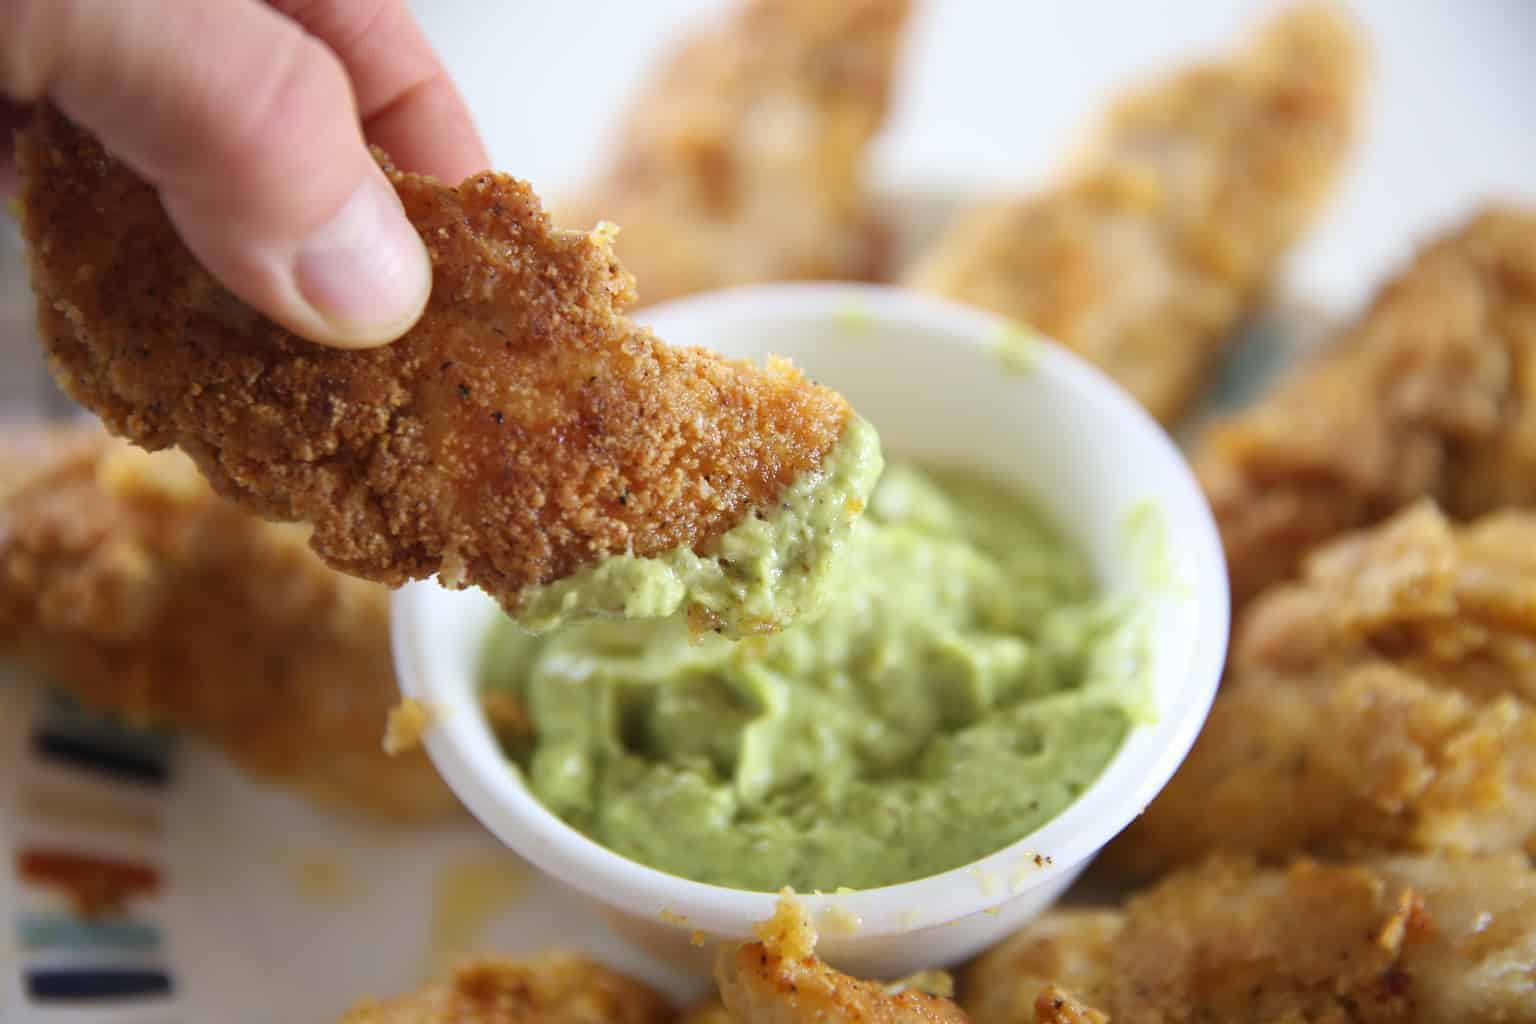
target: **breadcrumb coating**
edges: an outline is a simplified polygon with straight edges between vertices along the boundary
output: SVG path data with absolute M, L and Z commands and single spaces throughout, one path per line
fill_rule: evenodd
M 1354 854 L 1375 850 L 1485 852 L 1536 848 L 1536 513 L 1506 511 L 1458 529 L 1427 501 L 1369 532 L 1347 537 L 1313 554 L 1299 582 L 1274 588 L 1254 602 L 1236 628 L 1228 679 L 1189 758 L 1151 806 L 1106 852 L 1106 862 L 1125 873 L 1146 877 L 1221 849 L 1279 859 L 1300 852 Z
M 67 428 L 13 430 L 0 445 L 0 652 L 16 657 L 90 706 L 116 713 L 130 722 L 187 729 L 220 744 L 245 770 L 327 802 L 392 819 L 419 820 L 446 815 L 459 806 L 422 751 L 389 759 L 379 747 L 387 712 L 398 696 L 388 642 L 388 593 L 384 588 L 332 572 L 307 548 L 302 527 L 264 523 L 215 496 L 190 461 L 175 451 L 151 454 L 109 437 L 93 424 Z
M 552 581 L 618 552 L 647 557 L 686 545 L 698 551 L 822 463 L 849 419 L 847 404 L 780 361 L 762 368 L 699 350 L 669 347 L 622 315 L 634 296 L 631 277 L 616 263 L 605 235 L 554 230 L 525 183 L 484 172 L 453 189 L 385 165 L 435 267 L 432 298 L 419 324 L 392 345 L 365 351 L 330 350 L 293 337 L 236 300 L 199 266 L 178 239 L 153 190 L 58 113 L 44 106 L 18 136 L 22 214 L 44 340 L 65 389 L 119 433 L 152 450 L 177 445 L 192 456 L 220 493 L 270 519 L 311 523 L 314 549 L 334 568 L 392 586 L 443 571 L 447 583 L 482 586 L 513 610 L 524 587 Z
M 803 905 L 799 903 L 792 889 L 787 887 L 780 891 L 775 904 L 775 912 L 770 918 L 755 925 L 754 932 L 767 951 L 777 956 L 793 960 L 803 959 L 812 955 L 819 939 L 819 935 Z
M 962 1002 L 977 1024 L 1022 1024 L 1029 1021 L 1113 1021 L 1117 1024 L 1351 1022 L 1399 1021 L 1405 1024 L 1536 1019 L 1536 990 L 1530 968 L 1536 948 L 1536 875 L 1522 855 L 1467 859 L 1422 858 L 1335 865 L 1302 860 L 1283 868 L 1259 868 L 1246 861 L 1219 860 L 1180 872 L 1131 897 L 1122 910 L 1053 910 L 977 961 L 962 978 Z M 1047 1012 L 1056 998 L 1066 1016 Z
M 867 195 L 862 167 L 865 152 L 884 120 L 911 0 L 748 0 L 719 20 L 695 32 L 670 53 L 631 107 L 608 167 L 588 192 L 557 210 L 557 221 L 576 227 L 612 221 L 621 227 L 615 250 L 637 279 L 640 298 L 650 304 L 694 292 L 756 282 L 806 278 L 877 279 L 884 274 L 890 243 Z
M 1244 51 L 1225 62 L 1198 65 L 1131 91 L 1110 106 L 1089 145 L 1054 188 L 1039 195 L 983 205 L 958 222 L 909 275 L 915 287 L 986 308 L 1033 327 L 1087 357 L 1129 390 L 1161 422 L 1176 420 L 1199 394 L 1240 320 L 1263 295 L 1289 246 L 1315 218 L 1352 150 L 1360 101 L 1363 56 L 1355 28 L 1332 7 L 1306 5 L 1289 10 L 1264 28 Z
M 1536 504 L 1536 211 L 1491 207 L 1421 251 L 1410 267 L 1384 287 L 1364 317 L 1318 357 L 1237 415 L 1205 432 L 1192 458 L 1213 508 L 1227 553 L 1234 603 L 1239 607 L 1271 583 L 1292 577 L 1306 553 L 1343 532 L 1377 523 L 1422 496 L 1434 497 L 1455 518 L 1469 518 L 1504 506 Z
M 763 943 L 749 943 L 736 948 L 723 948 L 716 962 L 716 978 L 725 1007 L 738 1024 L 808 1024 L 831 1021 L 864 1022 L 868 1024 L 962 1024 L 968 1018 L 951 1000 L 914 989 L 891 993 L 879 982 L 854 978 L 829 967 L 811 952 L 797 958 L 774 950 Z
M 673 1009 L 662 996 L 646 985 L 577 954 L 557 952 L 526 959 L 484 958 L 470 961 L 457 968 L 448 980 L 396 998 L 359 1004 L 344 1016 L 339 1024 L 668 1024 L 676 1018 Z
M 432 708 L 415 698 L 405 698 L 389 710 L 381 747 L 387 755 L 394 756 L 419 749 L 422 745 L 424 735 L 435 719 Z

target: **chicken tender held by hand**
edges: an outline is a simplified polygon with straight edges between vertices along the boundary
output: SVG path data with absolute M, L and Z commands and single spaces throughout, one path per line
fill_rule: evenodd
M 676 1018 L 673 1009 L 660 994 L 641 983 L 574 953 L 552 953 L 527 959 L 483 958 L 459 966 L 448 980 L 396 998 L 359 1004 L 344 1016 L 339 1024 L 668 1024 Z
M 962 1003 L 978 1024 L 1024 1024 L 1029 1021 L 1072 1020 L 1141 1024 L 1388 1021 L 1422 1024 L 1536 1018 L 1536 991 L 1529 968 L 1536 949 L 1536 877 L 1522 855 L 1461 860 L 1426 858 L 1332 865 L 1300 860 L 1286 868 L 1263 869 L 1242 861 L 1219 861 L 1179 872 L 1129 900 L 1121 911 L 1055 910 L 976 961 L 961 979 Z M 1048 1011 L 1058 998 L 1078 1016 L 1052 1016 Z
M 270 519 L 312 523 L 314 549 L 339 570 L 391 585 L 436 574 L 449 585 L 479 585 L 535 626 L 597 615 L 662 615 L 697 604 L 697 621 L 736 635 L 782 627 L 819 600 L 825 565 L 851 527 L 879 470 L 878 441 L 841 398 L 779 361 L 763 368 L 698 350 L 669 347 L 622 314 L 634 297 L 631 278 L 613 259 L 608 236 L 554 230 L 526 184 L 488 172 L 452 188 L 386 167 L 431 256 L 435 280 L 429 307 L 416 327 L 392 345 L 361 351 L 326 349 L 293 337 L 236 300 L 191 258 L 150 187 L 58 113 L 44 106 L 19 136 L 23 222 L 44 339 L 60 383 L 117 432 L 153 450 L 175 444 L 190 454 L 220 493 Z
M 1229 676 L 1190 755 L 1149 809 L 1106 849 L 1104 863 L 1124 873 L 1147 877 L 1221 849 L 1280 859 L 1302 851 L 1350 855 L 1375 850 L 1490 852 L 1536 848 L 1536 512 L 1508 511 L 1456 528 L 1426 501 L 1368 532 L 1340 540 L 1313 555 L 1300 582 L 1271 589 L 1251 605 L 1235 631 Z
M 1309 551 L 1341 533 L 1379 522 L 1420 497 L 1434 497 L 1454 518 L 1469 518 L 1504 506 L 1536 504 L 1536 211 L 1493 208 L 1423 250 L 1408 269 L 1383 288 L 1366 315 L 1315 360 L 1243 411 L 1205 433 L 1191 459 L 1214 510 L 1226 551 L 1235 607 L 1247 601 L 1269 584 L 1291 577 Z
M 1193 67 L 1123 96 L 1111 107 L 1087 149 L 1055 188 L 1041 195 L 985 205 L 961 220 L 909 276 L 914 287 L 987 308 L 1043 332 L 1091 360 L 1129 390 L 1157 418 L 1167 424 L 1183 413 L 1200 391 L 1240 321 L 1267 289 L 1287 249 L 1316 217 L 1352 148 L 1360 98 L 1361 44 L 1343 16 L 1327 7 L 1303 6 L 1280 15 L 1240 54 L 1224 62 Z
M 866 149 L 884 120 L 910 0 L 747 0 L 722 20 L 693 35 L 671 54 L 633 105 L 609 167 L 587 194 L 557 211 L 557 221 L 577 227 L 610 220 L 621 227 L 615 250 L 636 277 L 640 299 L 649 304 L 704 290 L 757 282 L 804 278 L 877 279 L 884 266 L 888 241 L 866 194 L 862 165 Z
M 387 590 L 331 571 L 307 548 L 303 528 L 265 523 L 215 496 L 187 457 L 172 451 L 150 454 L 107 436 L 95 424 L 67 428 L 16 430 L 0 441 L 0 653 L 15 657 L 92 708 L 110 711 L 135 724 L 181 727 L 217 743 L 244 769 L 324 801 L 391 819 L 416 820 L 446 815 L 459 805 L 421 750 L 388 758 L 380 746 L 387 713 L 398 694 L 389 651 Z

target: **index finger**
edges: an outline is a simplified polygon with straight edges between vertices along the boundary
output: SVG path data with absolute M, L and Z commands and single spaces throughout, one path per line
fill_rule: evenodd
M 466 103 L 403 0 L 271 0 L 273 5 L 327 45 L 338 56 L 350 75 L 366 137 L 386 150 L 402 169 L 431 175 L 451 186 L 488 168 L 490 162 Z

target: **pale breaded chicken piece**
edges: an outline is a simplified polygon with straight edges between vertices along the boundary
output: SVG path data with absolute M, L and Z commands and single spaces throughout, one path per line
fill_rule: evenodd
M 186 728 L 220 744 L 244 769 L 318 799 L 388 818 L 416 820 L 448 814 L 458 805 L 421 750 L 387 758 L 380 746 L 387 712 L 398 696 L 388 646 L 388 593 L 383 587 L 332 572 L 307 548 L 302 527 L 264 523 L 215 496 L 189 459 L 174 450 L 151 455 L 88 425 L 11 433 L 0 445 L 0 654 L 14 656 L 91 707 L 114 712 L 131 722 Z
M 1086 149 L 1057 185 L 1042 194 L 982 206 L 959 221 L 909 275 L 914 287 L 986 308 L 1033 327 L 1087 357 L 1128 389 L 1158 420 L 1168 423 L 1188 409 L 1240 321 L 1268 287 L 1286 250 L 1317 215 L 1353 146 L 1363 61 L 1355 29 L 1332 8 L 1303 6 L 1279 15 L 1242 52 L 1223 62 L 1196 66 L 1134 90 L 1113 103 Z
M 866 149 L 884 121 L 910 0 L 748 0 L 721 20 L 697 31 L 668 56 L 630 109 L 609 165 L 589 191 L 556 211 L 560 223 L 583 228 L 606 220 L 620 226 L 615 251 L 636 278 L 640 299 L 648 304 L 707 289 L 788 278 L 877 279 L 883 273 L 889 243 L 865 193 L 862 165 Z
M 675 1011 L 661 995 L 642 983 L 573 953 L 552 953 L 528 959 L 487 958 L 471 961 L 457 968 L 448 980 L 396 998 L 362 1003 L 347 1013 L 339 1024 L 667 1024 L 675 1019 Z
M 1536 874 L 1526 856 L 1513 853 L 1472 859 L 1433 857 L 1398 857 L 1372 862 L 1370 867 L 1395 883 L 1412 887 L 1429 910 L 1432 928 L 1416 943 L 1408 959 L 1419 989 L 1430 994 L 1423 1019 L 1454 1021 L 1536 1021 Z
M 435 275 L 432 297 L 421 322 L 391 346 L 345 352 L 314 345 L 288 334 L 233 298 L 200 267 L 179 240 L 152 189 L 59 114 L 43 107 L 17 139 L 24 184 L 21 209 L 44 340 L 60 383 L 115 431 L 152 450 L 175 444 L 190 454 L 221 494 L 270 519 L 311 523 L 314 549 L 336 569 L 393 586 L 437 573 L 446 583 L 481 586 L 515 612 L 527 588 L 562 579 L 611 555 L 656 556 L 678 548 L 707 555 L 712 541 L 779 498 L 795 482 L 815 478 L 852 421 L 846 401 L 781 362 L 762 368 L 695 349 L 671 348 L 622 315 L 634 296 L 631 277 L 615 262 L 605 235 L 554 230 L 525 183 L 487 172 L 455 189 L 389 168 L 391 179 L 430 252 Z M 813 529 L 801 538 L 812 557 L 835 538 Z
M 1300 582 L 1273 588 L 1252 604 L 1236 630 L 1228 678 L 1189 757 L 1157 800 L 1106 851 L 1105 863 L 1124 873 L 1145 877 L 1224 849 L 1278 859 L 1301 851 L 1352 854 L 1373 850 L 1436 851 L 1536 850 L 1536 512 L 1507 511 L 1457 529 L 1426 501 L 1367 533 L 1343 538 L 1313 555 Z
M 1074 1020 L 1136 1024 L 1216 1021 L 1232 1024 L 1399 1021 L 1409 1023 L 1536 1020 L 1536 983 L 1530 958 L 1536 946 L 1536 877 L 1522 855 L 1462 860 L 1429 858 L 1335 865 L 1300 860 L 1284 868 L 1258 868 L 1245 861 L 1216 861 L 1175 874 L 1131 898 L 1122 910 L 1058 910 L 1049 913 L 977 961 L 961 979 L 962 1003 L 978 1024 L 1022 1024 L 1027 1021 Z M 1076 1016 L 1051 1016 L 1055 999 Z
M 1454 518 L 1469 518 L 1500 507 L 1536 503 L 1536 211 L 1492 208 L 1423 250 L 1410 267 L 1383 289 L 1368 312 L 1329 349 L 1246 410 L 1206 432 L 1192 459 L 1214 510 L 1226 549 L 1235 605 L 1240 606 L 1272 582 L 1290 578 L 1309 551 L 1340 533 L 1378 522 L 1419 497 L 1434 496 Z

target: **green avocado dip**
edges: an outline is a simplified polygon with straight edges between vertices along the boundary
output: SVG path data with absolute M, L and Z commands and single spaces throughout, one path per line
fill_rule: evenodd
M 684 546 L 651 558 L 619 554 L 556 582 L 523 590 L 515 621 L 527 632 L 543 633 L 572 624 L 601 619 L 660 619 L 685 609 L 698 632 L 708 630 L 733 638 L 774 632 L 820 610 L 841 553 L 884 467 L 877 433 L 867 421 L 854 416 L 817 471 L 791 483 L 774 508 L 758 511 L 723 534 L 704 555 Z
M 623 856 L 690 879 L 748 890 L 868 888 L 910 881 L 966 864 L 1012 843 L 1060 814 L 1100 774 L 1135 724 L 1151 716 L 1144 635 L 1134 605 L 1101 597 L 1087 561 L 1021 496 L 980 476 L 894 465 L 886 473 L 833 568 L 833 596 L 819 616 L 780 633 L 737 641 L 691 634 L 686 619 L 590 623 L 540 637 L 504 623 L 495 628 L 484 656 L 482 700 L 493 726 L 538 798 L 571 825 Z

